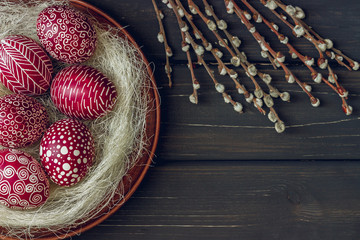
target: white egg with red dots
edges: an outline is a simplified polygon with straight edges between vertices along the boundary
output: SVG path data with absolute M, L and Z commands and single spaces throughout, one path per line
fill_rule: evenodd
M 40 148 L 40 158 L 46 173 L 47 173 L 52 181 L 58 185 L 63 186 L 71 186 L 82 180 L 86 175 L 90 166 L 92 165 L 95 153 L 94 146 L 94 141 L 91 132 L 82 122 L 72 119 L 63 119 L 52 124 L 45 133 L 41 141 Z

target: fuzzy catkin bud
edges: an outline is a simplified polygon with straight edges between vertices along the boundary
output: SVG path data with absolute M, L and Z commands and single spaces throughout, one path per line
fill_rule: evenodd
M 198 104 L 198 100 L 196 96 L 193 94 L 192 93 L 189 97 L 189 101 L 194 104 Z
M 231 40 L 232 42 L 235 46 L 235 47 L 239 47 L 241 45 L 241 41 L 238 37 L 234 36 L 233 36 Z
M 163 43 L 164 41 L 164 37 L 162 33 L 160 31 L 157 36 L 157 38 L 160 43 Z
M 215 48 L 215 53 L 217 57 L 222 58 L 223 54 L 220 50 L 216 49 Z
M 240 87 L 238 87 L 237 90 L 239 94 L 244 94 L 245 93 L 244 90 L 244 86 Z
M 293 75 L 286 75 L 285 77 L 288 83 L 294 83 L 295 81 L 295 79 Z
M 333 44 L 332 40 L 328 39 L 324 39 L 324 41 L 326 44 L 327 49 L 329 49 L 333 48 Z
M 241 103 L 237 102 L 236 102 L 233 107 L 236 112 L 242 113 L 243 107 Z
M 254 97 L 252 93 L 251 92 L 247 98 L 246 96 L 246 100 L 249 104 L 250 103 L 252 102 Z
M 278 6 L 274 0 L 268 0 L 265 5 L 266 7 L 272 10 L 275 10 Z
M 229 76 L 234 79 L 236 79 L 238 77 L 238 73 L 236 72 L 232 69 L 231 69 L 229 73 Z
M 291 5 L 287 5 L 285 11 L 286 9 L 286 11 L 289 15 L 294 16 L 296 12 L 296 11 L 295 7 Z
M 233 14 L 234 12 L 234 6 L 232 2 L 230 1 L 225 1 L 226 9 L 227 13 L 229 14 Z
M 300 37 L 304 35 L 305 33 L 305 31 L 303 27 L 299 25 L 296 25 L 293 30 L 296 36 L 296 37 Z
M 303 19 L 305 18 L 305 14 L 304 12 L 300 7 L 296 6 L 295 8 L 296 12 L 295 13 L 295 17 L 299 19 Z
M 200 85 L 198 81 L 196 79 L 193 83 L 193 88 L 196 90 L 200 89 Z
M 274 102 L 271 96 L 270 95 L 266 95 L 263 99 L 264 99 L 265 105 L 270 108 L 271 107 L 274 105 Z
M 283 44 L 287 44 L 289 40 L 287 36 L 284 36 L 281 40 L 280 38 L 280 42 Z
M 190 12 L 194 15 L 198 14 L 196 9 L 191 5 L 189 5 Z
M 283 101 L 290 101 L 290 94 L 287 92 L 282 92 L 280 95 L 280 97 L 282 100 Z
M 319 68 L 323 69 L 327 68 L 328 64 L 328 60 L 324 58 L 319 58 L 317 62 L 317 63 L 319 67 Z
M 219 74 L 222 75 L 226 75 L 227 73 L 226 69 L 223 67 L 219 65 L 219 69 L 217 70 L 219 70 Z
M 318 107 L 320 104 L 320 100 L 317 98 L 313 98 L 309 99 L 311 100 L 311 105 L 314 107 Z
M 256 98 L 262 98 L 264 95 L 264 93 L 262 89 L 255 89 L 254 94 Z
M 212 10 L 213 10 L 211 5 L 210 7 L 211 9 L 207 8 L 206 6 L 205 11 L 205 12 L 207 15 L 208 16 L 212 16 Z
M 320 73 L 315 74 L 317 75 L 313 75 L 313 81 L 316 83 L 321 83 L 322 79 L 322 74 Z
M 270 84 L 272 79 L 272 77 L 268 74 L 262 74 L 261 78 L 266 84 Z
M 225 86 L 224 85 L 220 83 L 216 83 L 215 86 L 216 91 L 220 92 L 218 93 L 223 93 L 225 90 Z
M 217 28 L 215 23 L 213 22 L 215 21 L 209 20 L 208 20 L 207 24 L 208 28 L 212 31 L 215 31 Z
M 255 101 L 254 106 L 256 107 L 260 107 L 260 109 L 263 105 L 263 103 L 262 99 L 258 98 L 255 98 Z
M 231 97 L 231 96 L 224 93 L 223 94 L 224 102 L 226 103 L 230 103 L 232 98 Z
M 312 66 L 314 63 L 314 58 L 306 56 L 305 57 L 305 64 L 309 66 Z
M 184 12 L 182 8 L 178 7 L 178 11 L 179 15 L 181 18 L 184 17 Z
M 268 52 L 266 51 L 261 51 L 261 56 L 264 58 L 268 58 Z
M 200 56 L 204 54 L 205 50 L 204 49 L 201 45 L 196 45 L 195 49 L 195 53 Z
M 212 49 L 213 48 L 211 43 L 209 42 L 207 42 L 207 46 L 204 48 L 208 51 L 211 51 Z
M 182 51 L 185 52 L 189 51 L 190 47 L 191 46 L 184 41 L 182 44 Z
M 226 47 L 228 44 L 228 43 L 227 39 L 223 39 L 222 41 L 219 41 L 219 45 L 222 47 Z
M 261 16 L 262 15 L 256 14 L 254 14 L 253 17 L 256 23 L 261 23 L 263 20 Z
M 217 25 L 220 30 L 224 30 L 227 29 L 227 23 L 223 20 L 219 20 L 218 22 L 217 20 Z
M 328 81 L 331 83 L 335 84 L 335 83 L 338 78 L 337 74 L 330 74 L 328 77 Z
M 187 32 L 189 29 L 188 25 L 184 22 L 180 23 L 182 24 L 181 29 L 182 32 Z
M 277 119 L 275 114 L 271 111 L 268 113 L 268 119 L 272 122 L 274 123 L 277 122 L 278 119 Z
M 306 84 L 305 83 L 304 87 L 306 91 L 311 92 L 312 91 L 312 87 L 310 85 Z
M 352 69 L 355 71 L 359 70 L 359 64 L 356 60 L 355 62 L 354 60 Z
M 233 66 L 238 67 L 240 64 L 240 58 L 236 56 L 233 56 L 230 61 Z
M 249 21 L 253 18 L 252 17 L 247 11 L 243 11 L 243 13 L 246 19 Z
M 319 41 L 318 46 L 318 48 L 321 50 L 319 51 L 325 52 L 327 49 L 327 44 L 323 41 Z
M 280 121 L 279 121 L 275 123 L 275 129 L 277 133 L 281 133 L 285 131 L 285 126 L 284 122 Z
M 248 73 L 252 76 L 256 76 L 257 74 L 257 67 L 256 69 L 255 65 L 251 64 L 250 66 L 249 64 L 247 71 L 248 69 Z

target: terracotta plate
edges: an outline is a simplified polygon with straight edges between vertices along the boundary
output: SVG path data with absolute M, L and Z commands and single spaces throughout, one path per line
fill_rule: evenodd
M 151 109 L 147 114 L 146 127 L 146 137 L 148 140 L 146 149 L 143 152 L 143 157 L 137 159 L 135 165 L 127 174 L 118 186 L 124 189 L 124 197 L 122 200 L 119 195 L 114 197 L 109 205 L 99 214 L 94 218 L 88 221 L 84 224 L 74 229 L 69 230 L 59 231 L 55 236 L 52 232 L 48 232 L 45 230 L 40 230 L 32 232 L 35 239 L 50 240 L 50 239 L 55 240 L 56 239 L 70 237 L 85 231 L 99 224 L 119 209 L 133 194 L 143 179 L 152 161 L 156 147 L 159 135 L 160 119 L 160 107 L 159 97 L 156 88 L 156 83 L 153 77 L 152 71 L 149 66 L 148 62 L 136 42 L 126 30 L 117 22 L 99 9 L 91 5 L 80 0 L 70 0 L 72 6 L 80 10 L 88 13 L 95 17 L 98 21 L 120 29 L 120 33 L 122 37 L 126 37 L 138 50 L 139 55 L 138 57 L 142 59 L 148 67 L 147 70 L 151 80 L 148 88 L 144 89 L 144 94 L 147 94 L 149 100 L 148 108 Z M 6 232 L 0 228 L 2 235 L 0 235 L 0 239 L 13 239 L 6 236 Z

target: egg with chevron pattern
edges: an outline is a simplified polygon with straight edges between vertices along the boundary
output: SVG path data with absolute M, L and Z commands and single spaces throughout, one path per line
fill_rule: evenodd
M 115 85 L 101 72 L 93 67 L 82 65 L 72 65 L 61 70 L 54 78 L 50 88 L 51 98 L 56 107 L 63 113 L 68 116 L 71 117 L 84 120 L 95 119 L 103 116 L 110 112 L 114 106 L 117 98 L 117 91 Z
M 0 81 L 10 90 L 15 93 L 30 95 L 40 95 L 44 93 L 49 89 L 53 71 L 52 63 L 48 55 L 36 41 L 28 37 L 20 35 L 10 35 L 1 40 L 0 49 Z

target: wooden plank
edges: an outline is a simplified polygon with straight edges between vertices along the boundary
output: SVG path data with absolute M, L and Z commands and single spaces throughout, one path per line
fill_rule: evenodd
M 245 113 L 241 115 L 235 113 L 230 105 L 225 104 L 214 88 L 209 77 L 201 66 L 197 66 L 196 75 L 201 85 L 199 92 L 199 103 L 196 107 L 189 102 L 188 97 L 192 91 L 190 74 L 186 67 L 185 55 L 178 48 L 174 49 L 175 55 L 172 60 L 174 87 L 169 90 L 164 72 L 164 59 L 163 46 L 155 40 L 158 28 L 151 2 L 135 0 L 130 2 L 105 0 L 100 2 L 88 1 L 101 8 L 120 21 L 139 42 L 149 60 L 154 63 L 156 77 L 162 101 L 162 133 L 157 154 L 169 160 L 219 159 L 358 159 L 360 152 L 360 130 L 358 126 L 360 115 L 359 82 L 360 72 L 349 72 L 343 68 L 332 64 L 341 82 L 350 92 L 349 104 L 354 107 L 354 115 L 347 117 L 342 113 L 340 97 L 324 84 L 315 84 L 310 78 L 310 72 L 303 66 L 298 66 L 298 61 L 290 61 L 290 67 L 299 78 L 313 87 L 313 94 L 320 99 L 322 105 L 318 108 L 311 107 L 308 99 L 298 86 L 285 83 L 283 70 L 273 70 L 259 55 L 259 47 L 242 25 L 234 16 L 225 13 L 222 1 L 210 1 L 219 13 L 220 17 L 228 20 L 230 29 L 238 32 L 244 43 L 243 48 L 248 54 L 250 61 L 256 62 L 259 69 L 272 75 L 274 85 L 281 91 L 288 91 L 291 95 L 291 104 L 277 100 L 275 104 L 277 111 L 288 127 L 284 134 L 279 135 L 274 131 L 272 123 L 260 114 L 240 96 L 236 92 L 229 78 L 216 76 L 219 81 L 224 84 L 234 99 L 244 104 Z M 333 39 L 336 45 L 355 58 L 360 55 L 358 17 L 360 2 L 346 1 L 308 1 L 299 3 L 295 0 L 286 2 L 303 7 L 307 14 L 306 21 L 322 35 Z M 178 46 L 180 36 L 177 30 L 175 18 L 169 9 L 158 1 L 167 16 L 165 25 L 169 32 L 169 40 L 173 46 Z M 316 56 L 316 52 L 310 51 L 311 45 L 305 39 L 293 40 L 305 52 Z M 285 48 L 264 28 L 264 34 L 269 41 L 281 50 Z M 241 81 L 251 90 L 255 89 L 240 68 L 238 71 Z M 269 16 L 268 11 L 260 6 L 263 13 Z M 216 66 L 211 67 L 216 72 Z M 326 71 L 320 71 L 326 76 Z M 258 5 L 258 1 L 251 1 Z
M 149 172 L 145 180 L 133 197 L 117 212 L 102 224 L 74 239 L 194 239 L 292 239 L 296 240 L 315 239 L 356 239 L 360 233 L 360 192 L 359 188 L 360 180 L 360 163 L 348 161 L 319 162 L 264 162 L 210 161 L 180 162 L 175 162 L 159 164 Z

